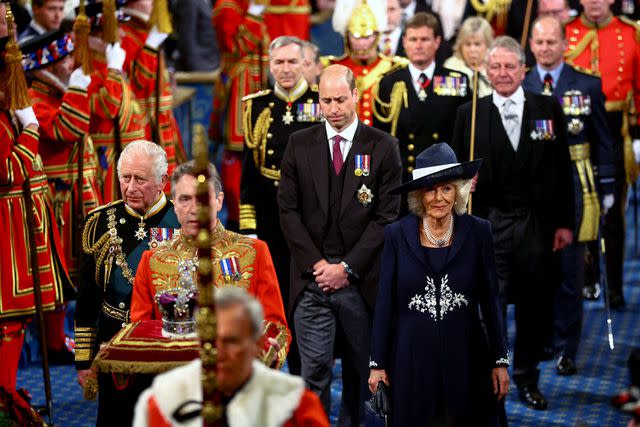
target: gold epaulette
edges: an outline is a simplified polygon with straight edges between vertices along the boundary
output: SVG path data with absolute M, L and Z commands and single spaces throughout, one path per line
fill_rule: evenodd
M 243 111 L 242 116 L 245 142 L 247 149 L 252 150 L 255 164 L 258 169 L 260 166 L 260 147 L 266 146 L 268 132 L 271 124 L 271 107 L 269 106 L 265 107 L 259 114 L 254 124 L 252 121 L 253 98 L 257 97 L 252 95 L 243 103 Z
M 347 55 L 345 54 L 341 56 L 339 56 L 329 55 L 320 57 L 320 61 L 324 68 L 325 67 L 326 67 L 333 64 L 335 61 L 339 61 L 344 59 Z
M 382 123 L 391 123 L 390 133 L 395 136 L 396 134 L 397 125 L 402 108 L 408 108 L 408 97 L 406 84 L 402 79 L 394 83 L 390 94 L 389 101 L 385 101 L 380 98 L 377 90 L 375 91 L 374 102 L 372 105 L 373 115 Z
M 624 15 L 617 16 L 620 20 L 622 22 L 635 28 L 635 35 L 636 41 L 640 42 L 640 21 L 635 21 L 631 19 Z
M 600 78 L 600 73 L 597 71 L 592 70 L 578 65 L 573 64 L 569 64 L 573 69 L 581 73 Z
M 109 207 L 114 206 L 118 204 L 123 203 L 123 200 L 121 199 L 119 200 L 112 201 L 108 203 L 97 207 L 91 210 L 87 215 L 91 215 L 96 212 L 99 211 L 103 210 Z
M 242 98 L 242 102 L 260 97 L 267 95 L 271 93 L 271 89 L 264 89 L 266 90 L 261 90 L 257 92 L 247 95 Z
M 400 69 L 406 68 L 410 62 L 408 60 L 404 61 L 402 60 L 407 59 L 399 56 L 390 57 L 382 55 L 383 58 L 391 63 L 390 68 L 386 70 L 382 73 L 381 78 L 386 76 Z

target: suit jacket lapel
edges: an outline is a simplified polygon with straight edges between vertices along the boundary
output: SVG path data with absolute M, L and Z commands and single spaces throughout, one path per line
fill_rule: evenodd
M 532 88 L 532 92 L 539 94 L 541 94 L 543 90 L 543 84 L 541 80 L 541 76 L 539 75 L 538 70 L 536 66 L 535 66 L 531 69 L 530 74 L 530 81 Z
M 329 166 L 328 141 L 325 127 L 323 124 L 319 129 L 314 140 L 307 151 L 307 159 L 316 191 L 317 196 L 319 199 L 322 210 L 326 218 L 328 217 L 329 193 L 328 180 Z
M 572 70 L 570 66 L 565 63 L 558 79 L 558 81 L 554 90 L 554 95 L 558 96 L 562 96 L 564 92 L 575 86 L 574 81 Z
M 352 143 L 352 145 L 345 160 L 344 169 L 345 176 L 340 208 L 340 216 L 341 218 L 346 208 L 349 203 L 349 199 L 355 196 L 360 177 L 355 176 L 355 154 L 371 154 L 372 150 L 368 148 L 369 142 L 363 135 L 366 131 L 365 126 L 359 121 Z M 370 167 L 373 167 L 373 159 L 371 159 Z

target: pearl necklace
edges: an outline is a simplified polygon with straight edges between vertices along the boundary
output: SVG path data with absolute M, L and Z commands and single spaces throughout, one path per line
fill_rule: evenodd
M 452 214 L 448 229 L 441 239 L 437 239 L 433 234 L 430 229 L 426 218 L 422 220 L 423 226 L 423 230 L 426 236 L 428 241 L 433 245 L 438 247 L 442 247 L 446 246 L 449 242 L 452 236 L 454 218 Z

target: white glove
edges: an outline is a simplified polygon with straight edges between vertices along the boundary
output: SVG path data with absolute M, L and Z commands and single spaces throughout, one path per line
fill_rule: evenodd
M 632 142 L 632 147 L 634 154 L 636 163 L 640 163 L 640 139 L 634 139 Z
M 615 199 L 613 194 L 607 194 L 603 197 L 603 201 L 602 203 L 605 215 L 612 206 L 613 206 Z
M 107 68 L 115 70 L 122 71 L 123 66 L 126 56 L 126 50 L 122 49 L 119 42 L 115 42 L 117 43 L 106 45 L 106 50 Z
M 155 50 L 157 50 L 161 44 L 165 41 L 169 34 L 165 33 L 159 32 L 157 26 L 154 25 L 150 31 L 147 37 L 145 44 Z
M 15 114 L 22 127 L 25 128 L 31 124 L 38 126 L 40 126 L 32 106 L 19 110 L 15 110 Z
M 82 67 L 79 67 L 71 73 L 69 80 L 69 87 L 73 87 L 82 89 L 86 90 L 91 82 L 91 77 L 83 73 Z
M 266 6 L 263 4 L 257 4 L 251 1 L 248 9 L 248 13 L 254 16 L 261 16 L 263 13 Z

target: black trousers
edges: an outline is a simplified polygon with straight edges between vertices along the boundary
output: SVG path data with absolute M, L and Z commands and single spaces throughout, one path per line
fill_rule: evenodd
M 585 265 L 584 261 L 586 248 L 584 243 L 580 243 L 574 242 L 560 252 L 562 263 L 561 281 L 555 296 L 554 345 L 557 352 L 575 360 L 579 345 L 582 327 L 583 309 L 582 289 L 584 285 Z
M 515 334 L 513 360 L 513 377 L 516 384 L 536 383 L 538 376 L 537 366 L 540 360 L 551 322 L 553 297 L 552 274 L 557 270 L 554 266 L 550 242 L 545 242 L 541 225 L 531 209 L 523 208 L 503 210 L 495 208 L 489 210 L 488 218 L 492 227 L 500 294 L 505 314 L 507 304 L 515 304 Z
M 343 336 L 342 369 L 343 391 L 338 426 L 359 426 L 363 421 L 365 400 L 369 397 L 367 381 L 369 372 L 368 359 L 370 348 L 371 316 L 370 311 L 356 286 L 352 285 L 330 294 L 323 292 L 315 282 L 309 282 L 298 301 L 294 311 L 294 321 L 302 368 L 302 376 L 308 388 L 319 396 L 328 415 L 330 410 L 330 389 L 334 356 L 333 351 L 337 332 Z

